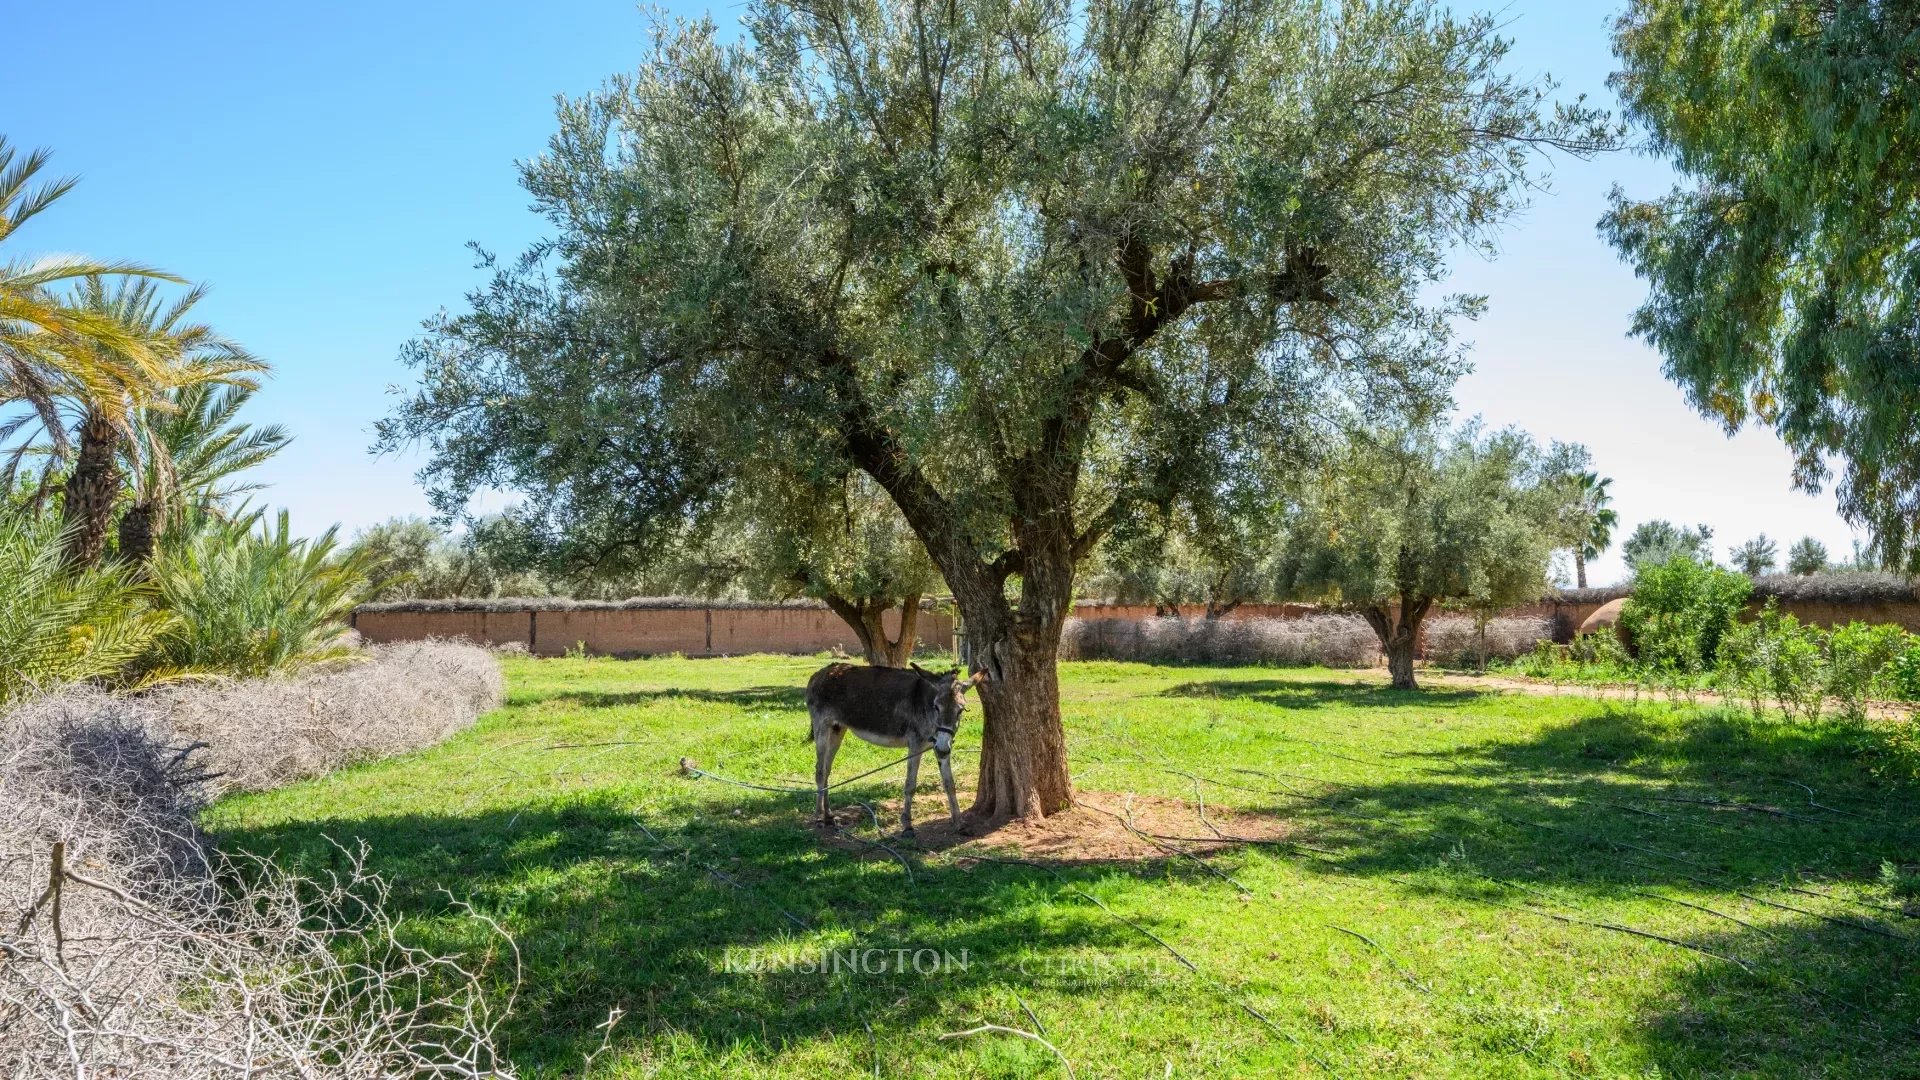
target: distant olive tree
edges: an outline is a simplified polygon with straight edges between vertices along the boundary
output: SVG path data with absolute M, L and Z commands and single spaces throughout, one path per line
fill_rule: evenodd
M 1421 624 L 1436 605 L 1447 602 L 1484 611 L 1535 600 L 1546 593 L 1552 553 L 1564 539 L 1567 460 L 1584 460 L 1584 449 L 1559 445 L 1543 453 L 1525 433 L 1510 429 L 1487 434 L 1473 423 L 1451 432 L 1433 426 L 1354 435 L 1302 492 L 1287 535 L 1281 583 L 1292 595 L 1359 612 L 1379 635 L 1395 688 L 1415 688 L 1414 657 Z
M 942 590 L 942 581 L 926 550 L 885 492 L 864 474 L 850 474 L 829 489 L 802 484 L 756 493 L 732 519 L 738 530 L 738 576 L 754 595 L 801 595 L 822 601 L 853 630 L 870 665 L 905 667 L 917 646 L 917 622 L 923 599 Z M 897 611 L 896 633 L 889 638 L 884 616 Z
M 1327 403 L 1353 399 L 1382 416 L 1431 410 L 1462 369 L 1447 328 L 1481 304 L 1432 289 L 1460 246 L 1491 252 L 1492 230 L 1524 203 L 1545 148 L 1584 153 L 1613 146 L 1614 130 L 1587 108 L 1546 106 L 1547 85 L 1502 73 L 1507 46 L 1491 18 L 1406 2 L 965 0 L 936 5 L 755 0 L 735 41 L 709 23 L 663 27 L 637 71 L 560 108 L 560 131 L 523 180 L 555 231 L 411 350 L 422 386 L 381 429 L 383 446 L 428 442 L 427 481 L 446 508 L 485 484 L 525 491 L 555 534 L 597 520 L 608 558 L 638 557 L 786 470 L 826 480 L 858 470 L 883 488 L 927 550 L 957 602 L 986 681 L 977 815 L 1037 817 L 1072 805 L 1055 659 L 1080 565 L 1121 520 L 1295 445 Z
M 464 536 L 454 537 L 427 519 L 396 517 L 358 531 L 344 549 L 344 553 L 368 566 L 376 586 L 369 599 L 489 598 L 503 596 L 542 596 L 558 591 L 543 576 L 524 567 L 513 565 L 486 542 L 490 521 L 483 520 Z
M 1663 519 L 1655 519 L 1640 524 L 1622 545 L 1622 556 L 1631 573 L 1638 574 L 1641 570 L 1681 557 L 1690 558 L 1704 565 L 1713 564 L 1712 529 L 1703 524 L 1693 528 L 1683 528 Z
M 1756 577 L 1773 570 L 1777 564 L 1778 544 L 1762 533 L 1753 538 L 1729 549 L 1730 562 L 1735 569 L 1749 577 Z
M 1824 544 L 1812 536 L 1805 536 L 1791 546 L 1787 558 L 1787 571 L 1792 574 L 1805 575 L 1820 573 L 1828 568 L 1829 552 Z
M 1281 521 L 1271 512 L 1240 513 L 1225 519 L 1206 520 L 1190 506 L 1178 505 L 1165 509 L 1145 508 L 1136 518 L 1117 527 L 1101 550 L 1087 585 L 1090 593 L 1122 603 L 1153 605 L 1159 615 L 1175 614 L 1182 605 L 1201 605 L 1207 618 L 1221 618 L 1243 604 L 1273 597 Z

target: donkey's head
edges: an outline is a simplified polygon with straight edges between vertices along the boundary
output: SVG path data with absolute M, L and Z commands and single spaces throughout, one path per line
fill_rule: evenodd
M 962 679 L 959 667 L 942 674 L 930 672 L 914 664 L 911 668 L 930 684 L 932 716 L 934 731 L 934 749 L 941 757 L 949 753 L 966 705 L 965 694 L 987 678 L 984 671 Z

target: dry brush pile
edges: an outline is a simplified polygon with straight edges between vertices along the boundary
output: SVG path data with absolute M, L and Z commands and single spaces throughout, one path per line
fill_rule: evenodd
M 1553 628 L 1551 619 L 1534 616 L 1501 617 L 1488 620 L 1483 627 L 1477 619 L 1463 615 L 1442 615 L 1427 619 L 1423 632 L 1423 656 L 1428 662 L 1445 667 L 1475 667 L 1489 660 L 1512 660 L 1530 653 L 1541 640 L 1552 640 Z
M 1289 619 L 1249 618 L 1160 617 L 1145 619 L 1069 619 L 1064 629 L 1060 656 L 1069 659 L 1301 666 L 1362 667 L 1378 664 L 1381 654 L 1377 636 L 1362 617 L 1352 615 L 1322 614 Z
M 1069 619 L 1063 633 L 1061 656 L 1066 659 L 1291 666 L 1368 667 L 1380 663 L 1382 655 L 1377 635 L 1362 616 L 1348 614 L 1319 614 L 1295 618 L 1248 618 L 1160 617 L 1145 619 Z M 1480 628 L 1472 617 L 1448 615 L 1429 619 L 1424 630 L 1424 659 L 1446 666 L 1472 666 L 1484 652 L 1487 659 L 1514 658 L 1530 652 L 1537 641 L 1551 637 L 1551 620 L 1537 617 L 1492 618 L 1487 624 L 1483 641 Z
M 337 673 L 128 698 L 80 689 L 34 700 L 1 716 L 0 720 L 0 1074 L 18 1078 L 106 1076 L 166 1078 L 265 1077 L 502 1076 L 492 1033 L 505 1007 L 491 1006 L 481 971 L 404 942 L 384 909 L 385 885 L 365 871 L 361 852 L 343 851 L 340 870 L 319 879 L 297 877 L 259 859 L 225 857 L 196 826 L 196 815 L 221 779 L 231 786 L 277 782 L 353 759 L 422 745 L 473 719 L 477 705 L 498 700 L 498 672 L 478 649 L 435 644 L 381 652 L 353 671 L 366 686 L 328 712 L 299 695 L 332 686 Z M 342 739 L 320 738 L 316 727 L 345 707 L 389 706 L 380 719 L 360 718 Z M 307 741 L 308 748 L 256 765 L 242 760 L 274 738 Z M 190 738 L 171 727 L 170 713 L 201 724 Z M 400 716 L 408 707 L 421 709 L 410 729 Z M 511 943 L 501 934 L 499 956 L 512 958 Z M 217 711 L 222 706 L 252 706 L 252 713 Z M 294 707 L 304 700 L 310 711 L 296 722 Z
M 144 698 L 163 714 L 169 730 L 188 740 L 207 744 L 200 759 L 210 773 L 215 796 L 229 790 L 265 790 L 366 760 L 428 747 L 459 731 L 504 700 L 504 682 L 495 659 L 484 650 L 467 644 L 428 640 L 369 647 L 360 661 L 329 666 L 294 677 L 174 686 Z

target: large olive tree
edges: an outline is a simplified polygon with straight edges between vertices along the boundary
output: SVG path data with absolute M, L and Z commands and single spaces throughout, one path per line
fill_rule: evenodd
M 1257 504 L 1200 510 L 1183 503 L 1165 507 L 1149 507 L 1114 528 L 1100 552 L 1086 586 L 1096 595 L 1122 603 L 1151 603 L 1159 615 L 1177 614 L 1181 605 L 1201 605 L 1208 619 L 1222 618 L 1244 603 L 1272 598 L 1279 519 L 1272 505 Z
M 635 551 L 769 471 L 798 469 L 820 481 L 859 470 L 884 488 L 928 551 L 955 598 L 988 682 L 976 814 L 1040 816 L 1072 803 L 1054 660 L 1080 562 L 1134 508 L 1300 445 L 1326 402 L 1349 397 L 1382 414 L 1423 407 L 1447 391 L 1460 366 L 1444 327 L 1477 300 L 1430 298 L 1451 249 L 1478 243 L 1521 202 L 1540 147 L 1597 148 L 1612 136 L 1581 108 L 1542 113 L 1545 87 L 1501 73 L 1506 46 L 1487 17 L 1458 19 L 1436 4 L 1395 0 L 1329 5 L 1307 0 L 1129 0 L 1084 4 L 1039 0 L 758 0 L 731 44 L 709 24 L 664 27 L 637 71 L 561 108 L 561 130 L 523 177 L 555 233 L 417 347 L 423 385 L 384 428 L 390 444 L 425 436 L 435 452 L 428 476 L 451 503 L 482 482 L 524 489 L 553 514 L 617 517 Z

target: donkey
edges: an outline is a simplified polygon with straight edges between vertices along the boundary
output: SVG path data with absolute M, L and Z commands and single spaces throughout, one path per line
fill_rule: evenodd
M 909 749 L 902 813 L 902 835 L 914 836 L 911 807 L 920 759 L 928 744 L 934 748 L 951 816 L 957 823 L 959 811 L 949 757 L 968 691 L 985 679 L 985 673 L 962 679 L 958 668 L 938 676 L 913 664 L 910 670 L 836 663 L 819 670 L 808 682 L 806 698 L 816 756 L 817 811 L 822 824 L 831 824 L 827 793 L 831 766 L 847 730 L 876 745 Z

